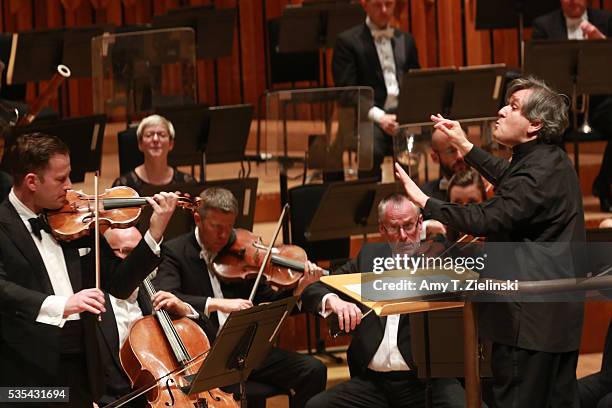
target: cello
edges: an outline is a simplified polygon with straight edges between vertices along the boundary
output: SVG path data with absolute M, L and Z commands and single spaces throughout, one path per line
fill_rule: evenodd
M 196 375 L 204 359 L 194 363 L 194 358 L 206 354 L 210 348 L 210 343 L 201 327 L 188 318 L 184 317 L 173 321 L 166 311 L 162 309 L 140 319 L 134 323 L 126 340 L 120 351 L 120 362 L 129 378 L 133 388 L 152 388 L 146 395 L 148 407 L 155 408 L 159 407 L 238 408 L 239 404 L 234 399 L 232 394 L 226 393 L 217 388 L 205 392 L 188 395 L 182 390 L 191 384 L 187 377 Z M 148 296 L 152 297 L 156 292 L 149 278 L 146 278 L 143 283 Z M 148 386 L 157 382 L 157 387 Z

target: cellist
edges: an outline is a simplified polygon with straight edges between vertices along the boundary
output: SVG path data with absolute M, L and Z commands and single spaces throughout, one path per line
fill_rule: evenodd
M 175 317 L 185 317 L 196 318 L 197 314 L 187 303 L 183 302 L 170 292 L 158 291 L 151 300 L 146 294 L 146 290 L 140 285 L 127 299 L 118 299 L 111 295 L 105 293 L 106 309 L 101 322 L 97 327 L 99 346 L 105 370 L 106 390 L 103 396 L 98 402 L 98 406 L 104 406 L 131 392 L 130 382 L 120 363 L 119 356 L 119 351 L 128 336 L 131 325 L 137 320 L 152 313 L 153 308 L 157 310 L 164 308 Z M 124 229 L 113 228 L 106 231 L 104 235 L 113 252 L 118 258 L 125 259 L 133 250 L 142 238 L 140 231 L 134 227 Z M 146 406 L 146 400 L 144 395 L 123 406 L 127 408 L 139 408 Z
M 234 226 L 238 212 L 238 202 L 229 190 L 219 188 L 209 188 L 200 195 L 202 202 L 200 208 L 194 215 L 196 229 L 164 244 L 163 259 L 153 283 L 159 290 L 170 291 L 189 304 L 200 314 L 208 317 L 206 330 L 208 338 L 212 343 L 218 331 L 223 325 L 229 313 L 252 307 L 253 303 L 248 299 L 253 283 L 249 281 L 229 283 L 220 280 L 213 271 L 213 265 L 216 257 L 230 247 L 235 237 Z M 326 388 L 326 367 L 313 357 L 283 350 L 274 347 L 260 367 L 253 371 L 249 378 L 261 383 L 273 385 L 277 388 L 294 391 L 293 407 L 303 407 L 308 399 Z M 294 291 L 275 292 L 263 282 L 258 286 L 254 303 L 276 300 L 293 294 L 299 295 L 303 288 L 315 280 L 316 273 L 323 271 L 311 262 L 306 262 L 304 275 Z M 253 406 L 253 401 L 249 401 L 249 406 Z
M 41 217 L 44 209 L 57 209 L 64 205 L 66 193 L 72 186 L 70 179 L 70 159 L 68 147 L 58 137 L 42 134 L 31 134 L 18 137 L 8 154 L 14 185 L 7 199 L 0 206 L 0 359 L 2 366 L 0 373 L 0 384 L 13 388 L 52 386 L 57 387 L 69 387 L 69 402 L 47 402 L 45 406 L 88 407 L 101 396 L 104 389 L 104 378 L 95 337 L 95 316 L 105 311 L 103 291 L 94 288 L 93 239 L 85 238 L 69 243 L 57 242 Z M 177 196 L 172 193 L 161 193 L 147 200 L 153 208 L 149 229 L 137 246 L 125 260 L 119 262 L 103 239 L 101 243 L 102 285 L 105 290 L 119 298 L 126 298 L 155 267 L 159 262 L 159 243 L 176 206 Z

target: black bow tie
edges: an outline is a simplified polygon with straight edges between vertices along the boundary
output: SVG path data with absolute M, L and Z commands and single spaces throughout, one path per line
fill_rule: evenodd
M 41 232 L 39 231 L 43 230 L 51 235 L 51 229 L 49 225 L 43 215 L 39 215 L 38 217 L 28 219 L 32 229 L 32 233 L 40 240 L 42 239 Z

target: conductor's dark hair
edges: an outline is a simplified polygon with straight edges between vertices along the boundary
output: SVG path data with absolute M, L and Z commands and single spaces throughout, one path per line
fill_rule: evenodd
M 506 102 L 516 92 L 524 89 L 528 89 L 532 91 L 520 109 L 522 113 L 530 122 L 539 122 L 542 126 L 538 133 L 537 137 L 543 142 L 551 144 L 561 144 L 563 133 L 568 126 L 568 107 L 563 96 L 554 91 L 544 82 L 534 77 L 529 77 L 516 79 L 511 82 L 507 90 L 506 97 Z
M 14 181 L 14 185 L 19 186 L 23 183 L 25 176 L 30 173 L 35 173 L 40 176 L 44 170 L 48 167 L 50 159 L 56 155 L 69 155 L 69 149 L 65 143 L 58 137 L 41 133 L 32 133 L 19 136 L 11 146 L 8 155 L 8 166 Z

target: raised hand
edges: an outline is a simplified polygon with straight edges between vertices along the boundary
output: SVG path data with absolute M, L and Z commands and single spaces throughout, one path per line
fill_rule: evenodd
M 436 115 L 431 115 L 431 120 L 435 123 L 433 127 L 443 132 L 449 138 L 449 142 L 464 156 L 472 149 L 473 145 L 467 138 L 466 134 L 458 121 L 454 121 L 443 117 L 440 113 Z
M 151 197 L 147 197 L 147 200 L 153 209 L 153 213 L 151 216 L 149 227 L 149 231 L 153 239 L 159 243 L 172 216 L 176 207 L 178 197 L 175 193 L 161 192 Z
M 404 187 L 408 198 L 416 205 L 421 208 L 424 208 L 426 203 L 429 198 L 426 194 L 421 191 L 421 190 L 407 174 L 399 163 L 395 163 L 395 172 L 396 176 L 401 182 Z

